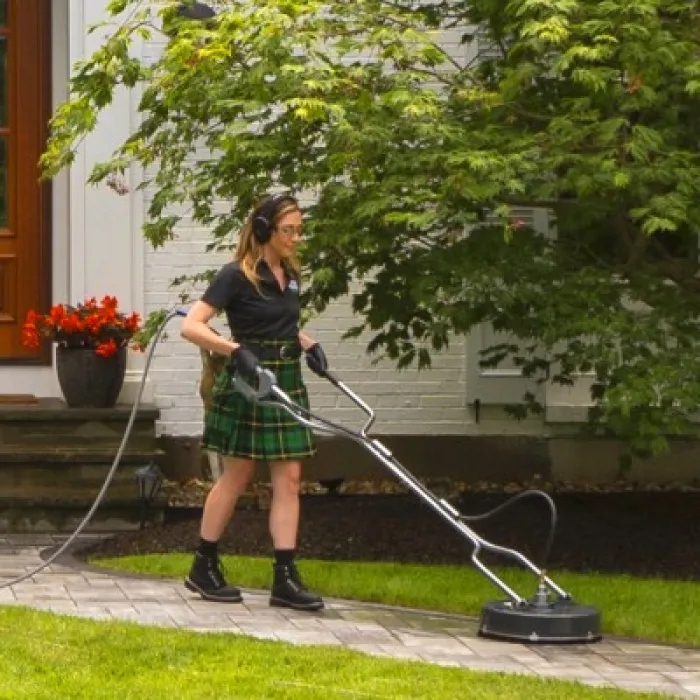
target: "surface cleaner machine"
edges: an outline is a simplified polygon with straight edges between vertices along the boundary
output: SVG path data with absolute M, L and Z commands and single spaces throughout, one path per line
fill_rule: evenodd
M 465 523 L 488 518 L 525 496 L 539 495 L 547 501 L 552 511 L 554 524 L 556 513 L 552 499 L 543 491 L 531 490 L 517 494 L 490 512 L 474 516 L 463 515 L 447 500 L 439 498 L 429 490 L 404 467 L 381 442 L 367 435 L 375 419 L 374 411 L 336 376 L 329 371 L 323 376 L 366 414 L 367 420 L 361 429 L 356 431 L 322 418 L 295 403 L 277 384 L 275 375 L 269 370 L 260 367 L 254 387 L 239 377 L 234 378 L 234 387 L 250 400 L 284 410 L 300 423 L 315 431 L 349 439 L 359 444 L 381 463 L 393 476 L 471 543 L 473 549 L 471 560 L 476 568 L 504 593 L 507 599 L 488 602 L 482 607 L 478 630 L 483 637 L 533 644 L 590 643 L 602 639 L 600 613 L 596 608 L 576 603 L 570 594 L 557 585 L 549 576 L 518 551 L 497 545 L 479 536 Z M 169 313 L 155 334 L 149 347 L 141 381 L 124 434 L 113 463 L 93 504 L 74 532 L 41 565 L 17 578 L 0 582 L 0 588 L 10 587 L 29 579 L 49 566 L 71 546 L 90 521 L 102 501 L 117 470 L 131 434 L 141 401 L 149 369 L 157 343 L 170 320 L 178 316 L 186 316 L 186 311 L 175 309 Z M 480 560 L 481 552 L 488 552 L 513 561 L 530 571 L 537 580 L 535 592 L 530 598 L 521 597 Z M 551 529 L 547 550 L 553 536 Z
M 473 547 L 471 560 L 478 570 L 482 573 L 507 596 L 507 600 L 487 602 L 482 609 L 479 624 L 479 634 L 484 637 L 535 644 L 588 643 L 602 639 L 600 613 L 593 607 L 576 603 L 570 594 L 557 585 L 546 573 L 518 551 L 497 545 L 482 538 L 467 525 L 468 521 L 482 520 L 493 515 L 523 497 L 537 495 L 546 499 L 551 507 L 554 521 L 556 517 L 554 505 L 550 497 L 542 491 L 530 490 L 518 494 L 488 513 L 475 516 L 465 516 L 445 499 L 439 498 L 429 490 L 404 467 L 380 441 L 367 435 L 375 419 L 375 413 L 362 399 L 331 372 L 325 371 L 324 376 L 367 415 L 367 419 L 361 430 L 355 431 L 320 417 L 294 402 L 277 384 L 275 375 L 269 370 L 260 367 L 255 388 L 238 375 L 234 380 L 234 387 L 251 401 L 284 410 L 300 423 L 315 431 L 349 439 L 359 444 L 373 456 L 396 478 L 470 542 Z M 537 579 L 536 591 L 531 598 L 522 598 L 479 559 L 482 552 L 489 552 L 514 561 L 529 570 Z M 552 528 L 547 547 L 548 551 L 553 534 Z

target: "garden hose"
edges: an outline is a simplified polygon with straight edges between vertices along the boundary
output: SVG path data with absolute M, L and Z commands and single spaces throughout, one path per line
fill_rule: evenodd
M 132 431 L 141 402 L 149 369 L 157 343 L 165 328 L 173 317 L 187 315 L 182 310 L 177 309 L 170 312 L 157 330 L 150 344 L 136 398 L 133 405 L 125 431 L 114 460 L 108 472 L 104 482 L 91 507 L 76 529 L 60 547 L 54 552 L 39 566 L 17 578 L 0 583 L 0 589 L 10 587 L 31 578 L 48 567 L 69 548 L 90 522 L 101 503 L 117 471 Z

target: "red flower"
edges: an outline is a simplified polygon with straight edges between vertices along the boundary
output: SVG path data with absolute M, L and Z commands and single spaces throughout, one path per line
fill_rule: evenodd
M 70 333 L 80 333 L 84 328 L 85 324 L 81 323 L 80 317 L 75 312 L 61 319 L 60 324 L 59 324 L 62 331 Z
M 124 322 L 124 327 L 132 331 L 137 330 L 140 326 L 141 319 L 139 313 L 132 313 Z
M 24 346 L 32 349 L 36 349 L 40 347 L 39 335 L 32 324 L 27 323 L 23 326 L 22 337 L 22 343 Z
M 52 306 L 47 315 L 42 315 L 33 310 L 28 311 L 22 331 L 22 344 L 33 349 L 38 347 L 42 336 L 68 347 L 92 347 L 101 356 L 110 357 L 120 348 L 125 346 L 141 329 L 139 314 L 133 313 L 127 316 L 118 310 L 118 301 L 116 297 L 107 295 L 98 303 L 95 297 L 91 297 L 74 307 L 61 304 Z
M 55 326 L 59 325 L 62 319 L 65 314 L 65 307 L 62 305 L 56 305 L 50 309 L 48 319 L 45 319 Z
M 97 346 L 95 352 L 99 355 L 106 358 L 110 357 L 116 353 L 118 349 L 116 342 L 112 338 L 110 340 Z

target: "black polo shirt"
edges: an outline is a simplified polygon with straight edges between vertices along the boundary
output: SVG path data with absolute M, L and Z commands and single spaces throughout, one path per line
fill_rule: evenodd
M 258 264 L 257 271 L 260 281 L 260 292 L 245 276 L 238 262 L 228 263 L 219 271 L 203 295 L 202 300 L 216 309 L 225 311 L 232 336 L 237 339 L 277 339 L 296 338 L 299 332 L 300 304 L 298 279 L 285 268 L 286 288 L 282 290 L 274 274 L 264 260 Z

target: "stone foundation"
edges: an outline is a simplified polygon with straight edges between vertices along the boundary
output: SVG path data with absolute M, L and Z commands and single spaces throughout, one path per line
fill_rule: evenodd
M 579 437 L 573 431 L 547 436 L 518 435 L 376 436 L 413 475 L 420 477 L 446 477 L 471 482 L 486 481 L 501 485 L 512 481 L 530 481 L 535 478 L 546 481 L 585 484 L 606 484 L 618 480 L 621 474 L 620 469 L 621 444 L 613 440 Z M 341 478 L 347 480 L 380 480 L 392 478 L 390 472 L 360 445 L 344 438 L 318 437 L 319 454 L 304 462 L 304 480 L 317 481 Z M 646 460 L 635 460 L 624 474 L 625 480 L 642 484 L 691 484 L 700 479 L 700 441 L 678 439 L 673 442 L 672 451 L 668 454 Z M 158 443 L 165 454 L 164 467 L 169 478 L 174 480 L 208 477 L 210 472 L 209 460 L 199 447 L 199 438 L 163 436 Z M 259 472 L 257 477 L 266 480 L 266 472 Z
M 44 399 L 33 405 L 0 405 L 0 532 L 70 532 L 79 524 L 94 502 L 114 461 L 132 410 L 128 405 L 96 410 L 69 409 L 60 400 Z M 578 426 L 544 426 L 540 433 L 516 434 L 512 431 L 488 434 L 489 425 L 482 425 L 483 434 L 433 436 L 403 435 L 375 435 L 415 477 L 449 478 L 473 483 L 486 481 L 496 485 L 511 482 L 567 482 L 577 484 L 606 484 L 620 479 L 621 444 L 611 440 L 585 438 L 577 434 Z M 156 437 L 155 426 L 160 411 L 146 404 L 139 411 L 118 471 L 86 532 L 134 529 L 139 526 L 142 512 L 134 470 L 153 461 L 173 482 L 211 477 L 211 459 L 201 450 L 199 437 Z M 318 436 L 319 454 L 304 463 L 304 481 L 384 481 L 395 477 L 361 445 L 346 439 Z M 624 475 L 628 481 L 643 484 L 697 484 L 700 471 L 700 440 L 676 439 L 670 453 L 650 460 L 636 460 Z M 162 521 L 166 502 L 162 494 L 149 515 L 153 521 Z M 267 470 L 258 471 L 257 480 L 268 481 Z

